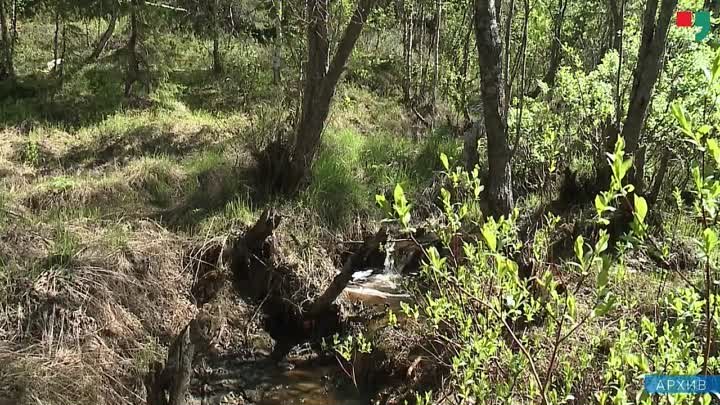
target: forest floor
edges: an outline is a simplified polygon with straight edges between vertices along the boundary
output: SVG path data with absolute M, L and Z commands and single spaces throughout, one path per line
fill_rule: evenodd
M 298 304 L 316 297 L 333 277 L 348 249 L 344 242 L 360 240 L 375 229 L 382 213 L 375 207 L 375 195 L 388 192 L 401 181 L 410 192 L 421 192 L 439 166 L 438 153 L 457 154 L 459 140 L 440 135 L 418 138 L 401 104 L 357 86 L 345 86 L 339 91 L 321 154 L 312 172 L 313 183 L 294 199 L 268 198 L 259 186 L 253 154 L 286 124 L 287 113 L 273 106 L 279 101 L 267 94 L 248 95 L 237 67 L 218 79 L 203 72 L 176 71 L 149 96 L 124 101 L 118 91 L 122 74 L 112 57 L 68 75 L 62 89 L 42 87 L 52 82 L 50 75 L 32 70 L 44 58 L 36 55 L 37 63 L 30 61 L 20 83 L 28 93 L 0 100 L 0 225 L 3 231 L 0 240 L 0 309 L 0 381 L 0 402 L 62 404 L 143 402 L 143 378 L 152 362 L 165 358 L 168 345 L 201 307 L 195 292 L 209 250 L 229 248 L 228 241 L 245 230 L 267 206 L 274 206 L 284 218 L 274 237 L 283 261 L 291 263 L 304 282 L 293 298 Z M 195 398 L 220 397 L 266 403 L 351 403 L 359 396 L 333 357 L 313 360 L 306 352 L 291 357 L 292 362 L 314 364 L 294 371 L 269 359 L 274 340 L 265 331 L 257 302 L 246 302 L 236 293 L 224 292 L 211 308 L 225 321 L 206 360 L 206 369 L 191 387 Z M 262 370 L 240 382 L 231 380 L 234 372 L 251 369 Z M 339 381 L 343 387 L 332 400 Z M 305 387 L 301 393 L 288 387 Z M 241 384 L 247 392 L 234 391 Z
M 170 342 L 200 310 L 196 284 L 208 265 L 207 252 L 216 252 L 211 266 L 218 266 L 228 242 L 244 232 L 268 205 L 276 208 L 284 218 L 273 239 L 280 259 L 290 266 L 304 284 L 289 297 L 298 305 L 317 296 L 329 283 L 352 245 L 373 233 L 383 215 L 375 205 L 375 194 L 389 194 L 401 182 L 421 215 L 434 204 L 433 179 L 442 166 L 438 157 L 442 151 L 457 161 L 462 151 L 459 137 L 446 127 L 424 135 L 398 101 L 360 83 L 351 82 L 340 87 L 310 185 L 292 200 L 268 197 L 257 181 L 263 174 L 254 172 L 254 153 L 290 124 L 283 100 L 277 98 L 267 75 L 267 66 L 244 66 L 239 56 L 222 77 L 213 77 L 202 67 L 167 72 L 167 78 L 149 96 L 125 101 L 120 93 L 122 73 L 113 56 L 69 74 L 61 90 L 39 91 L 34 86 L 47 78 L 36 70 L 52 57 L 32 54 L 33 58 L 18 58 L 27 64 L 23 77 L 27 92 L 22 98 L 0 100 L 0 324 L 0 403 L 127 404 L 144 401 L 142 380 L 150 364 L 165 357 Z M 275 342 L 263 325 L 257 302 L 248 301 L 233 291 L 223 291 L 207 310 L 224 319 L 192 391 L 196 399 L 217 394 L 227 403 L 298 403 L 339 404 L 362 400 L 334 360 L 316 356 L 317 348 L 295 347 L 288 366 L 269 360 Z M 413 366 L 416 335 L 390 330 L 375 335 L 376 345 L 391 365 L 381 376 L 410 380 Z M 641 270 L 653 264 L 640 256 L 627 266 L 634 275 L 615 287 L 621 294 L 633 296 L 635 312 L 617 318 L 651 314 L 660 281 Z M 566 212 L 562 222 L 569 231 L 555 238 L 571 242 L 579 231 L 572 226 L 587 214 L 578 210 Z M 610 339 L 599 324 L 566 346 L 580 348 L 596 333 L 602 336 L 599 351 L 607 351 Z M 175 62 L 207 59 L 200 44 L 193 54 L 177 54 Z M 679 218 L 673 225 L 687 236 L 697 232 L 697 225 Z M 530 195 L 518 203 L 528 212 L 538 205 L 539 197 Z M 346 314 L 358 315 L 345 295 Z M 378 318 L 385 308 L 361 316 Z M 234 392 L 231 387 L 245 384 L 245 392 Z M 316 362 L 308 371 L 300 364 Z M 281 391 L 291 385 L 299 390 Z M 164 38 L 168 43 L 182 39 Z

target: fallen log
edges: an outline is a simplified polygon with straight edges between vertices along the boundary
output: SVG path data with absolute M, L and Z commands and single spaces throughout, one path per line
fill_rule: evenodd
M 387 241 L 387 230 L 383 227 L 371 238 L 365 241 L 360 249 L 351 255 L 346 261 L 340 273 L 336 276 L 328 287 L 321 296 L 316 299 L 310 307 L 306 316 L 312 318 L 327 311 L 332 304 L 347 286 L 355 272 L 362 270 L 362 265 L 370 255 L 374 253 L 379 249 L 381 244 Z

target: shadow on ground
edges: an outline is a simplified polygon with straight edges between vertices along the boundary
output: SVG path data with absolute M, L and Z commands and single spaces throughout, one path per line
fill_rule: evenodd
M 148 125 L 142 125 L 124 133 L 104 133 L 100 138 L 89 143 L 73 147 L 60 159 L 64 168 L 81 167 L 88 169 L 95 168 L 111 162 L 124 164 L 141 156 L 152 156 L 163 155 L 175 157 L 182 157 L 200 150 L 204 150 L 214 143 L 213 129 L 209 126 L 203 125 L 187 133 L 179 133 L 164 125 L 152 124 Z

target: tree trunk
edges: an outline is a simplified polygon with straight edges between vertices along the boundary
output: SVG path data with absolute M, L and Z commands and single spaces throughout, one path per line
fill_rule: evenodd
M 67 25 L 63 24 L 62 31 L 62 42 L 60 54 L 60 60 L 61 62 L 58 66 L 56 63 L 56 73 L 59 80 L 59 85 L 62 86 L 64 81 L 65 65 L 66 45 L 67 31 L 66 26 Z
M 620 51 L 622 44 L 622 38 L 621 34 L 623 23 L 621 8 L 618 3 L 618 0 L 609 0 L 608 3 L 612 26 L 612 31 L 610 49 Z
M 328 68 L 328 37 L 327 14 L 328 0 L 309 0 L 308 5 L 308 13 L 310 20 L 308 27 L 308 56 L 302 108 L 289 163 L 289 172 L 285 174 L 285 191 L 290 193 L 297 191 L 308 172 L 316 154 L 337 84 L 370 12 L 378 0 L 360 0 L 355 11 L 340 40 L 333 58 Z
M 436 11 L 435 16 L 436 22 L 434 40 L 434 66 L 431 97 L 432 119 L 433 126 L 435 121 L 437 90 L 439 82 L 440 56 L 440 42 L 442 14 L 442 0 L 436 0 Z
M 611 40 L 608 50 L 615 50 L 618 54 L 618 65 L 615 80 L 614 91 L 615 119 L 609 119 L 605 121 L 603 128 L 601 144 L 597 149 L 595 156 L 595 185 L 598 192 L 606 190 L 609 187 L 611 171 L 606 160 L 605 152 L 613 150 L 621 130 L 622 110 L 621 90 L 620 89 L 623 58 L 624 5 L 625 0 L 619 0 L 623 3 L 618 4 L 618 0 L 608 0 L 609 13 L 611 18 L 612 31 Z
M 530 13 L 530 7 L 529 0 L 523 0 L 524 11 L 523 22 L 523 27 L 520 52 L 520 83 L 518 97 L 516 128 L 516 133 L 510 156 L 510 160 L 517 149 L 520 139 L 522 131 L 522 121 L 524 106 L 526 87 L 526 74 L 527 52 L 528 29 Z
M 5 0 L 0 0 L 0 51 L 2 51 L 2 55 L 0 55 L 0 81 L 9 78 L 13 78 L 15 73 L 14 71 L 13 56 L 11 48 L 12 48 L 7 18 L 5 10 Z
M 657 12 L 657 6 L 658 0 L 648 0 L 645 11 L 641 42 L 638 57 L 638 61 L 634 74 L 633 86 L 631 91 L 627 115 L 621 134 L 626 144 L 625 153 L 635 155 L 639 148 L 640 136 L 646 120 L 650 100 L 662 68 L 669 26 L 678 0 L 662 0 L 660 12 L 656 22 L 655 16 Z M 643 160 L 636 158 L 636 164 L 629 174 L 629 182 L 635 182 L 634 173 L 642 173 Z M 642 184 L 636 184 L 636 192 L 642 194 Z
M 404 55 L 405 74 L 403 90 L 404 90 L 404 100 L 406 104 L 410 104 L 412 97 L 412 78 L 413 68 L 412 64 L 413 48 L 413 38 L 414 28 L 413 24 L 414 18 L 413 0 L 405 0 L 403 7 L 403 35 Z
M 274 3 L 276 7 L 275 25 L 276 35 L 274 41 L 273 53 L 272 58 L 273 80 L 273 84 L 280 84 L 282 77 L 281 78 L 282 56 L 281 52 L 282 38 L 282 30 L 283 0 L 276 0 Z
M 132 91 L 132 88 L 135 82 L 138 81 L 140 72 L 139 59 L 137 52 L 137 46 L 139 34 L 138 8 L 139 4 L 139 0 L 131 0 L 130 7 L 130 35 L 127 46 L 127 67 L 125 89 L 124 93 L 125 97 L 129 97 Z
M 648 194 L 647 200 L 650 205 L 654 205 L 657 201 L 661 192 L 665 177 L 668 169 L 669 161 L 671 156 L 671 152 L 669 149 L 665 149 L 660 160 L 658 167 L 655 171 L 655 173 L 651 187 L 651 188 Z
M 59 11 L 56 11 L 55 20 L 55 28 L 53 42 L 53 66 L 52 71 L 55 75 L 57 72 L 58 66 L 59 52 L 60 54 L 59 46 L 59 42 L 61 21 Z
M 116 27 L 119 14 L 119 9 L 118 5 L 113 5 L 112 13 L 106 29 L 100 38 L 92 52 L 88 57 L 87 62 L 91 62 L 97 60 L 105 49 L 109 41 L 113 35 Z
M 422 75 L 422 68 L 424 61 L 424 55 L 425 35 L 426 24 L 425 23 L 425 16 L 424 3 L 421 1 L 420 6 L 419 15 L 420 29 L 418 41 L 418 68 L 420 77 L 417 81 L 416 91 L 416 95 L 421 95 L 421 88 L 424 77 Z
M 505 94 L 510 94 L 511 88 L 510 90 L 511 83 L 507 82 L 507 80 L 510 76 L 510 63 L 511 65 L 510 45 L 512 22 L 515 5 L 515 0 L 510 0 L 504 27 L 505 31 L 504 38 L 505 49 L 502 55 L 504 67 L 503 77 L 505 78 L 504 88 Z M 496 12 L 497 16 L 496 19 L 498 22 L 498 31 L 500 28 L 499 24 L 501 20 L 500 16 L 501 12 L 501 8 L 496 8 Z
M 11 55 L 14 56 L 16 43 L 18 38 L 17 24 L 18 10 L 17 4 L 17 0 L 13 0 L 12 6 L 11 23 Z
M 463 147 L 463 153 L 465 168 L 470 173 L 479 163 L 478 142 L 484 127 L 482 118 L 474 123 L 464 132 Z
M 185 405 L 187 392 L 189 388 L 193 372 L 193 365 L 197 358 L 198 353 L 209 346 L 218 326 L 213 324 L 212 318 L 211 318 L 201 311 L 197 316 L 188 323 L 174 340 L 169 349 L 166 363 L 155 362 L 150 368 L 150 372 L 145 376 L 144 383 L 146 387 L 148 405 Z
M 463 117 L 468 123 L 471 119 L 468 109 L 467 84 L 467 80 L 466 80 L 469 67 L 470 44 L 470 40 L 472 32 L 472 24 L 468 24 L 468 29 L 465 37 L 463 49 L 463 60 L 461 74 L 458 79 L 460 82 L 460 95 L 462 106 Z
M 507 137 L 507 125 L 505 92 L 502 69 L 502 45 L 500 39 L 494 0 L 475 0 L 474 9 L 475 32 L 479 61 L 484 121 L 487 140 L 488 174 L 488 198 L 492 214 L 497 216 L 510 213 L 514 205 L 512 189 L 512 180 L 509 143 Z
M 212 52 L 213 60 L 213 72 L 215 75 L 219 75 L 223 73 L 222 60 L 220 50 L 220 36 L 218 8 L 219 4 L 219 0 L 212 0 L 208 3 L 210 4 L 210 9 L 212 25 L 213 53 Z

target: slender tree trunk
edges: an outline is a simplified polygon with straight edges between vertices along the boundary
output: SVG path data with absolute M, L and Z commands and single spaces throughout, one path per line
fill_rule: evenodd
M 127 46 L 127 67 L 125 89 L 124 93 L 125 97 L 129 97 L 132 91 L 132 88 L 135 82 L 138 81 L 140 72 L 139 59 L 137 52 L 137 46 L 139 35 L 139 25 L 138 14 L 139 0 L 131 0 L 130 7 L 130 35 Z
M 53 57 L 54 55 L 52 72 L 57 74 L 60 54 L 60 38 L 61 20 L 59 11 L 56 11 L 55 20 L 55 29 L 53 43 Z
M 510 0 L 508 11 L 504 27 L 505 31 L 504 38 L 503 62 L 504 69 L 503 76 L 505 79 L 505 94 L 510 94 L 511 88 L 510 89 L 511 83 L 507 80 L 510 78 L 511 50 L 510 44 L 511 36 L 512 21 L 514 13 L 515 4 L 515 0 Z M 498 22 L 500 19 L 500 10 L 498 7 L 496 10 Z
M 420 84 L 421 85 L 419 93 L 422 95 L 424 101 L 426 102 L 429 100 L 428 95 L 428 90 L 431 85 L 431 79 L 429 79 L 429 69 L 431 61 L 433 51 L 434 47 L 434 40 L 435 32 L 434 30 L 431 32 L 427 32 L 428 45 L 423 49 L 422 49 L 421 53 L 427 53 L 423 59 L 424 63 L 421 64 Z M 427 25 L 424 19 L 423 21 L 423 26 Z
M 614 120 L 608 119 L 604 124 L 601 143 L 599 146 L 595 155 L 595 184 L 598 191 L 605 190 L 609 187 L 610 181 L 610 169 L 607 163 L 605 152 L 613 150 L 621 130 L 622 111 L 621 77 L 623 65 L 623 52 L 624 12 L 625 0 L 620 0 L 621 4 L 616 0 L 609 0 L 608 5 L 612 28 L 611 42 L 608 50 L 615 50 L 618 54 L 618 63 L 615 80 L 614 89 L 614 103 L 615 109 Z
M 62 86 L 64 81 L 65 66 L 66 44 L 66 35 L 67 31 L 66 26 L 63 22 L 62 29 L 62 38 L 60 56 L 59 58 L 61 62 L 58 66 L 56 63 L 56 73 L 58 77 L 60 86 Z
M 465 37 L 463 49 L 463 60 L 461 74 L 458 80 L 460 80 L 460 98 L 461 96 L 463 118 L 469 122 L 471 119 L 468 109 L 467 85 L 467 75 L 469 67 L 469 59 L 472 28 L 472 24 L 468 24 L 468 29 Z M 477 145 L 475 145 L 476 149 Z
M 210 0 L 210 10 L 212 17 L 212 21 L 213 57 L 213 72 L 215 75 L 219 75 L 223 73 L 222 60 L 220 50 L 220 36 L 218 8 L 219 4 L 219 0 Z
M 424 61 L 425 32 L 426 25 L 425 20 L 424 3 L 421 2 L 420 7 L 419 14 L 420 28 L 418 44 L 419 51 L 418 52 L 419 59 L 418 60 L 418 68 L 420 76 L 417 82 L 416 95 L 421 95 L 421 89 L 422 83 L 424 78 L 422 68 Z
M 641 42 L 638 57 L 638 62 L 635 69 L 632 89 L 629 102 L 627 117 L 624 123 L 621 134 L 626 144 L 626 153 L 635 155 L 639 151 L 640 145 L 640 136 L 644 126 L 648 112 L 650 102 L 658 78 L 662 70 L 668 31 L 678 0 L 662 0 L 660 12 L 656 22 L 655 16 L 657 12 L 658 0 L 648 0 L 645 11 Z M 636 159 L 634 173 L 643 173 L 642 166 L 644 159 Z M 642 182 L 636 182 L 636 193 L 643 194 Z M 631 182 L 637 180 L 631 170 L 629 178 Z
M 478 51 L 485 130 L 488 144 L 487 153 L 489 167 L 488 172 L 488 198 L 493 215 L 509 214 L 514 205 L 512 189 L 512 180 L 509 143 L 507 137 L 507 125 L 505 91 L 503 80 L 502 51 L 502 44 L 500 38 L 494 0 L 475 0 L 474 11 L 476 44 Z
M 273 79 L 273 84 L 279 84 L 282 79 L 281 75 L 282 59 L 281 49 L 282 41 L 282 27 L 283 5 L 283 0 L 275 0 L 276 13 L 275 20 L 276 35 L 274 40 L 273 55 L 272 59 Z
M 106 29 L 98 41 L 94 48 L 92 52 L 88 57 L 87 62 L 91 62 L 97 60 L 105 49 L 109 41 L 113 35 L 117 25 L 117 21 L 119 16 L 119 9 L 118 5 L 113 5 L 112 13 Z
M 617 0 L 608 0 L 609 13 L 611 18 L 612 27 L 611 44 L 609 49 L 620 51 L 622 44 L 622 33 L 623 21 L 621 8 Z
M 237 29 L 235 20 L 234 15 L 233 8 L 233 4 L 230 4 L 229 9 L 229 18 L 231 25 L 232 33 L 234 37 L 237 33 Z
M 406 104 L 410 104 L 412 97 L 412 81 L 413 67 L 412 63 L 413 51 L 413 37 L 414 29 L 413 25 L 414 17 L 413 0 L 405 0 L 403 6 L 404 28 L 403 33 L 404 55 L 405 74 L 404 87 L 404 100 Z
M 17 0 L 13 0 L 12 6 L 12 10 L 11 35 L 11 54 L 14 56 L 16 44 L 18 39 L 17 22 L 18 11 L 17 6 Z
M 671 152 L 669 149 L 665 149 L 660 160 L 658 167 L 655 171 L 655 173 L 652 184 L 650 190 L 648 194 L 647 200 L 650 205 L 654 205 L 657 201 L 662 189 L 663 184 L 668 170 L 669 161 L 671 156 Z
M 464 133 L 463 146 L 463 154 L 465 169 L 470 172 L 475 169 L 479 162 L 479 158 L 478 145 L 479 139 L 484 128 L 484 121 L 481 117 L 478 121 L 474 122 Z
M 302 108 L 289 163 L 289 171 L 286 175 L 284 187 L 286 192 L 296 192 L 307 174 L 315 157 L 329 112 L 331 102 L 341 75 L 363 28 L 369 14 L 377 3 L 377 0 L 360 0 L 354 13 L 344 31 L 331 62 L 328 66 L 329 45 L 328 40 L 327 10 L 328 0 L 308 0 L 308 49 L 307 71 L 304 88 Z
M 517 149 L 519 141 L 521 137 L 522 129 L 522 119 L 524 110 L 524 106 L 526 86 L 526 75 L 527 53 L 528 29 L 530 13 L 530 7 L 529 0 L 523 0 L 524 10 L 523 27 L 520 53 L 520 62 L 521 66 L 520 79 L 520 83 L 518 95 L 518 111 L 516 125 L 516 133 L 511 154 L 511 159 Z
M 0 51 L 3 53 L 0 56 L 0 81 L 9 78 L 13 78 L 15 74 L 13 60 L 12 48 L 6 12 L 5 9 L 5 0 L 0 0 Z
M 434 125 L 435 120 L 437 92 L 439 81 L 440 59 L 440 40 L 442 21 L 442 0 L 436 0 L 436 11 L 435 15 L 436 23 L 434 39 L 434 66 L 431 97 L 432 117 L 432 122 Z

